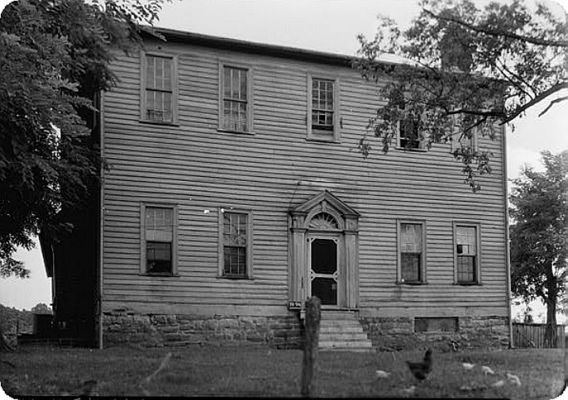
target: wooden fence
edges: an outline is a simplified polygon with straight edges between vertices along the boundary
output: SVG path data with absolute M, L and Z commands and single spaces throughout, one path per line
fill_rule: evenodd
M 522 323 L 513 323 L 513 343 L 515 348 L 526 348 L 530 347 L 535 348 L 541 348 L 550 347 L 547 343 L 545 346 L 545 338 L 546 324 Z M 557 344 L 556 348 L 566 348 L 565 325 L 557 325 L 556 328 Z

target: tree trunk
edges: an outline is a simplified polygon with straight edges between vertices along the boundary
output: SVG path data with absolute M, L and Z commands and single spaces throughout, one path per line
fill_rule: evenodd
M 557 331 L 556 310 L 556 306 L 557 298 L 555 290 L 549 287 L 548 294 L 549 294 L 546 302 L 547 308 L 547 314 L 546 327 L 544 339 L 544 346 L 550 348 L 557 348 Z

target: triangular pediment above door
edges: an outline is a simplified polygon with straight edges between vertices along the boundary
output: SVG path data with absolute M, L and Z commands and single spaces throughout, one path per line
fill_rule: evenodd
M 324 190 L 311 198 L 307 201 L 291 210 L 291 214 L 305 214 L 309 213 L 317 207 L 323 204 L 324 208 L 329 207 L 344 217 L 358 218 L 360 214 L 347 204 L 327 190 Z

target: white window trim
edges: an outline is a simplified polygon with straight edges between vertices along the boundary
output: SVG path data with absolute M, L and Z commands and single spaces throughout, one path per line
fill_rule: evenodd
M 158 203 L 141 203 L 140 208 L 140 275 L 150 276 L 163 277 L 179 276 L 178 269 L 178 204 Z M 172 274 L 162 274 L 148 273 L 146 270 L 146 231 L 145 227 L 146 215 L 146 208 L 151 207 L 173 209 L 172 244 Z
M 463 141 L 462 132 L 456 128 L 456 122 L 457 116 L 454 116 L 452 124 L 451 145 L 451 151 L 452 153 L 461 147 L 461 139 Z M 472 128 L 471 134 L 472 144 L 472 151 L 478 151 L 479 147 L 479 127 L 474 127 L 476 128 Z
M 459 285 L 467 286 L 468 285 L 481 285 L 481 270 L 480 266 L 481 262 L 481 224 L 476 222 L 466 221 L 453 221 L 453 247 L 454 269 L 454 284 Z M 457 227 L 472 227 L 476 228 L 476 253 L 474 269 L 475 281 L 471 282 L 462 282 L 458 281 L 458 265 L 457 258 L 458 260 L 457 249 Z
M 254 102 L 253 87 L 254 71 L 251 65 L 244 64 L 227 60 L 221 60 L 218 64 L 218 85 L 219 89 L 218 98 L 218 131 L 223 132 L 227 132 L 241 134 L 247 134 L 254 135 Z M 246 131 L 233 130 L 224 128 L 224 104 L 223 100 L 224 92 L 224 78 L 223 73 L 225 67 L 243 69 L 247 71 L 247 127 Z
M 229 207 L 219 207 L 218 212 L 218 278 L 238 280 L 240 279 L 247 280 L 251 280 L 254 278 L 253 271 L 253 211 L 250 209 L 240 209 Z M 246 275 L 241 277 L 227 276 L 224 273 L 224 239 L 223 235 L 224 231 L 224 212 L 231 213 L 247 215 L 247 256 Z
M 306 119 L 307 129 L 307 140 L 340 143 L 341 135 L 342 121 L 340 113 L 341 108 L 340 85 L 340 81 L 338 77 L 323 73 L 307 73 L 307 115 Z M 333 110 L 334 114 L 333 121 L 333 129 L 330 134 L 315 132 L 312 128 L 312 83 L 313 79 L 320 79 L 333 81 Z
M 427 237 L 426 230 L 427 228 L 425 220 L 411 219 L 397 219 L 396 233 L 397 237 L 397 284 L 417 285 L 426 284 L 427 282 L 427 267 L 426 263 L 427 257 L 427 243 L 426 241 Z M 421 280 L 417 282 L 413 281 L 407 282 L 403 281 L 402 274 L 401 249 L 401 224 L 418 224 L 422 226 L 422 245 L 421 266 L 420 277 L 421 275 Z
M 167 53 L 151 51 L 146 51 L 148 52 L 141 51 L 140 64 L 140 122 L 161 125 L 178 125 L 178 98 L 179 94 L 178 89 L 178 55 Z M 148 56 L 162 57 L 172 59 L 172 69 L 171 73 L 172 79 L 172 121 L 156 121 L 147 119 L 146 114 L 146 57 Z

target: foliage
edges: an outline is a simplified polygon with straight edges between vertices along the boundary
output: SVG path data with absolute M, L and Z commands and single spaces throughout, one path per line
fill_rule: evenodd
M 510 213 L 514 223 L 511 227 L 511 246 L 512 290 L 515 295 L 522 296 L 527 302 L 538 297 L 547 305 L 547 323 L 556 324 L 556 307 L 565 290 L 565 282 L 568 275 L 567 265 L 568 253 L 568 150 L 555 155 L 549 152 L 542 152 L 542 160 L 545 167 L 545 172 L 539 172 L 527 167 L 520 178 L 513 180 L 514 186 L 510 199 L 512 206 Z
M 524 115 L 526 110 L 541 102 L 549 102 L 543 114 L 554 105 L 568 97 L 555 97 L 568 87 L 568 25 L 566 15 L 558 17 L 542 4 L 530 7 L 519 0 L 503 3 L 491 2 L 481 9 L 469 0 L 421 0 L 422 11 L 407 30 L 402 33 L 392 20 L 380 16 L 378 32 L 371 41 L 360 34 L 360 59 L 353 63 L 365 78 L 382 84 L 381 93 L 386 102 L 369 122 L 369 130 L 382 141 L 383 151 L 387 152 L 397 134 L 399 121 L 412 121 L 428 149 L 433 143 L 458 142 L 453 155 L 463 163 L 465 179 L 475 191 L 479 189 L 478 176 L 491 172 L 490 161 L 492 154 L 486 150 L 474 148 L 469 140 L 476 131 L 478 135 L 495 139 L 497 127 Z M 389 52 L 402 57 L 399 63 L 376 62 Z M 366 157 L 371 150 L 371 144 L 365 136 L 358 145 Z
M 91 134 L 96 122 L 96 105 L 93 101 L 100 90 L 108 90 L 115 82 L 115 77 L 109 66 L 117 51 L 129 51 L 141 44 L 139 23 L 152 23 L 164 0 L 111 0 L 86 2 L 82 0 L 20 0 L 5 7 L 0 20 L 0 276 L 14 275 L 26 278 L 28 272 L 22 264 L 12 258 L 17 246 L 29 249 L 33 246 L 32 237 L 41 233 L 56 239 L 61 232 L 73 230 L 72 224 L 62 211 L 71 209 L 80 210 L 88 201 L 92 188 L 96 187 L 101 163 L 99 156 L 96 136 Z

